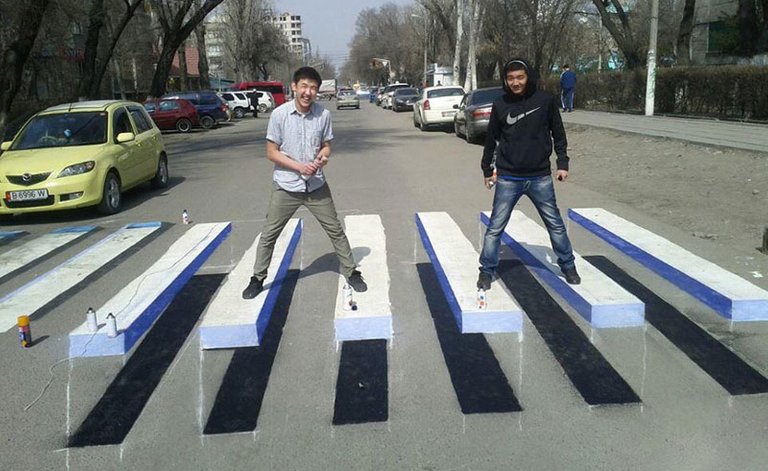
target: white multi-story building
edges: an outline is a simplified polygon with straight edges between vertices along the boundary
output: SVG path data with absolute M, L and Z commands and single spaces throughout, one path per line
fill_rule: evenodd
M 279 15 L 271 17 L 272 24 L 275 24 L 286 37 L 290 46 L 290 50 L 298 55 L 304 56 L 307 51 L 305 49 L 305 44 L 306 40 L 302 37 L 302 23 L 301 16 L 286 12 Z

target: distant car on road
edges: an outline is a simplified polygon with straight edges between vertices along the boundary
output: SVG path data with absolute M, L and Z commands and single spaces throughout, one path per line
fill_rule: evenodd
M 360 108 L 360 101 L 358 95 L 352 90 L 343 90 L 338 92 L 336 99 L 337 99 L 336 108 L 337 110 L 343 107 L 352 107 L 358 109 Z
M 0 217 L 21 213 L 60 210 L 94 206 L 103 214 L 114 214 L 122 209 L 122 192 L 148 181 L 157 189 L 168 185 L 168 161 L 160 132 L 141 104 L 127 101 L 104 100 L 69 103 L 47 108 L 30 119 L 12 141 L 3 142 L 0 147 L 4 152 L 0 161 Z
M 386 86 L 381 95 L 380 103 L 382 108 L 388 109 L 392 107 L 392 96 L 394 93 L 394 91 L 400 88 L 407 88 L 410 86 L 405 83 L 397 83 Z
M 406 87 L 397 89 L 394 92 L 391 99 L 391 107 L 394 112 L 399 112 L 405 110 L 412 110 L 414 104 L 420 97 L 419 91 L 415 88 Z
M 420 99 L 413 105 L 413 119 L 414 125 L 424 131 L 429 127 L 435 125 L 452 124 L 457 111 L 453 106 L 460 104 L 465 94 L 464 89 L 459 86 L 437 86 L 426 88 L 422 91 Z
M 181 99 L 166 99 L 162 100 L 154 100 L 145 102 L 143 106 L 147 111 L 157 127 L 162 130 L 175 130 L 184 133 L 188 132 L 194 127 L 199 126 L 199 117 L 196 108 L 189 101 Z
M 491 87 L 470 91 L 465 95 L 460 104 L 454 106 L 457 112 L 454 118 L 454 129 L 457 136 L 461 137 L 465 137 L 466 141 L 472 143 L 477 141 L 481 135 L 484 135 L 487 131 L 493 101 L 505 93 L 501 87 Z
M 185 99 L 192 103 L 195 107 L 198 113 L 201 127 L 208 129 L 212 128 L 219 122 L 228 121 L 230 117 L 229 107 L 224 99 L 220 98 L 214 91 L 196 91 L 192 92 L 182 92 L 170 93 L 163 96 L 162 99 L 175 98 Z

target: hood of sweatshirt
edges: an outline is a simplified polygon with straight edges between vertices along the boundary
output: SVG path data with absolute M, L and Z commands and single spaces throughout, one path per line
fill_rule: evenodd
M 536 71 L 533 69 L 527 61 L 521 58 L 513 58 L 504 65 L 502 75 L 502 86 L 507 97 L 512 100 L 519 100 L 530 97 L 536 92 L 538 79 Z M 522 64 L 528 75 L 528 79 L 525 90 L 522 96 L 515 95 L 507 84 L 506 79 L 506 74 L 515 64 L 519 65 Z

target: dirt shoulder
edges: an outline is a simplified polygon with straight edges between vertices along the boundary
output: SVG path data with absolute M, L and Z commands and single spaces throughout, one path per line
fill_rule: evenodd
M 666 138 L 659 138 L 582 125 L 567 125 L 569 152 L 573 163 L 572 182 L 597 192 L 613 197 L 617 201 L 631 206 L 665 223 L 689 232 L 699 238 L 721 241 L 747 251 L 754 250 L 761 244 L 763 229 L 768 223 L 768 153 L 714 147 Z

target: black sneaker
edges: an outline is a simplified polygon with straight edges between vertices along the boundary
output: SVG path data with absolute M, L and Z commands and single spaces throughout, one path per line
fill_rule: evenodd
M 255 276 L 251 276 L 249 284 L 242 293 L 243 299 L 252 299 L 256 297 L 263 289 L 263 280 L 259 279 Z
M 367 285 L 362 276 L 361 272 L 357 270 L 354 270 L 351 275 L 347 278 L 347 282 L 350 286 L 355 292 L 364 292 L 368 289 Z
M 562 269 L 562 273 L 563 273 L 567 282 L 572 285 L 577 285 L 581 283 L 581 279 L 575 267 L 570 267 L 572 268 Z
M 479 277 L 477 283 L 477 289 L 487 290 L 486 291 L 491 289 L 491 283 L 493 278 L 492 275 L 485 272 L 480 272 Z

